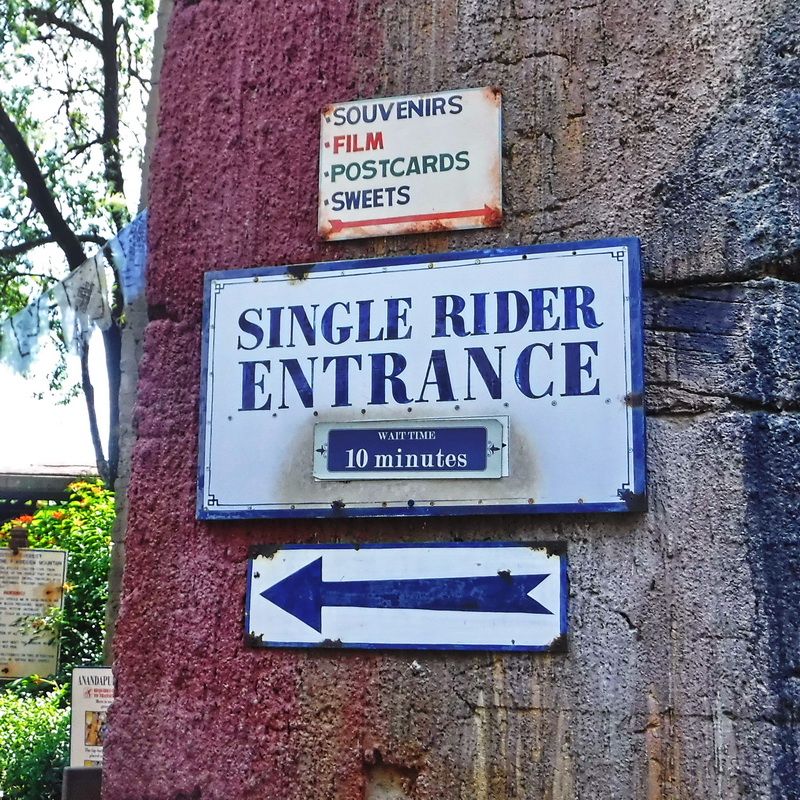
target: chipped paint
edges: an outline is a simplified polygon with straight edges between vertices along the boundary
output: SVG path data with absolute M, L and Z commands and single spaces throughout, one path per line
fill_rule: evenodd
M 254 558 L 259 557 L 272 558 L 277 553 L 280 548 L 276 545 L 256 544 L 251 544 L 248 548 L 248 558 Z
M 311 264 L 299 264 L 287 266 L 286 271 L 288 276 L 292 282 L 303 282 L 308 278 L 315 266 L 312 262 Z
M 626 488 L 619 490 L 619 496 L 625 503 L 629 511 L 636 513 L 641 513 L 646 512 L 648 507 L 647 502 L 647 497 L 646 493 L 635 493 Z

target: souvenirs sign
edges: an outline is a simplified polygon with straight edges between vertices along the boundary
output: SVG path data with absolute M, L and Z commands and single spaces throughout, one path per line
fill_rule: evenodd
M 635 238 L 605 241 L 208 273 L 206 277 L 198 493 L 199 518 L 403 515 L 631 510 L 644 507 L 644 472 L 639 245 Z
M 447 230 L 498 226 L 502 223 L 501 178 L 501 92 L 494 87 L 401 97 L 374 99 L 334 104 L 323 109 L 321 120 L 319 195 L 319 237 L 335 240 Z

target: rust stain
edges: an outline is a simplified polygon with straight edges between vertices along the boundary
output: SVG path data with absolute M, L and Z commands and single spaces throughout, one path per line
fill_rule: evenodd
M 13 678 L 23 677 L 27 674 L 30 674 L 31 665 L 25 665 L 21 662 L 13 660 L 3 662 L 3 666 L 0 669 L 0 675 L 4 677 Z
M 463 217 L 391 223 L 376 225 L 352 225 L 348 223 L 346 227 L 334 226 L 329 220 L 325 220 L 318 226 L 318 237 L 324 241 L 332 241 L 369 238 L 378 238 L 399 235 L 431 234 L 488 227 L 502 227 L 503 214 L 496 195 L 490 204 L 486 204 L 481 212 L 469 217 Z M 493 179 L 499 183 L 499 162 L 493 169 Z
M 502 91 L 501 86 L 494 86 L 488 87 L 483 90 L 483 94 L 488 101 L 496 105 L 500 104 L 502 97 Z
M 432 221 L 412 223 L 408 226 L 408 233 L 412 234 L 417 233 L 435 233 L 450 230 L 450 226 L 443 220 L 430 220 Z
M 348 227 L 346 236 L 339 233 L 334 234 L 333 229 L 326 229 L 319 235 L 326 240 L 335 240 L 369 238 L 402 235 L 433 234 L 487 227 L 499 227 L 502 223 L 502 212 L 496 208 L 492 208 L 483 215 L 450 221 L 446 220 L 432 220 L 398 224 L 385 227 L 391 230 L 382 229 L 375 226 Z M 467 223 L 466 220 L 481 220 L 477 223 Z
M 628 407 L 635 408 L 641 407 L 643 404 L 643 395 L 640 391 L 636 393 L 630 393 L 624 396 L 624 402 Z
M 562 633 L 552 640 L 548 648 L 549 652 L 560 653 L 568 653 L 568 641 L 566 633 Z
M 652 686 L 648 696 L 648 714 L 644 731 L 645 739 L 645 748 L 647 756 L 647 800 L 656 800 L 662 796 L 661 791 L 662 764 L 661 749 L 661 735 L 658 709 L 653 687 Z
M 498 227 L 502 226 L 503 216 L 501 207 L 491 207 L 483 217 L 485 227 Z
M 46 655 L 41 658 L 37 657 L 37 662 L 25 661 L 19 661 L 12 658 L 6 661 L 0 662 L 0 679 L 15 679 L 35 675 L 42 675 L 53 668 L 54 662 L 48 661 Z
M 329 117 L 332 113 L 335 106 L 331 103 L 326 105 L 321 108 L 321 115 L 325 117 Z
M 648 695 L 648 713 L 644 731 L 645 739 L 645 748 L 648 762 L 647 769 L 647 800 L 662 800 L 673 795 L 673 791 L 678 784 L 679 770 L 679 748 L 677 742 L 673 709 L 669 707 L 662 709 L 657 699 L 655 687 L 651 685 Z
M 58 581 L 43 585 L 40 589 L 41 597 L 48 605 L 54 605 L 58 604 L 63 592 L 63 584 Z

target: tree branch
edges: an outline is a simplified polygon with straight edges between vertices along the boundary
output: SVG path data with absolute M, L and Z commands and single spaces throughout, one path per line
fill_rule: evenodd
M 33 155 L 18 128 L 8 115 L 0 98 L 0 139 L 7 149 L 26 186 L 29 198 L 42 218 L 55 241 L 64 252 L 71 270 L 76 269 L 86 258 L 82 245 L 61 214 Z
M 57 242 L 56 236 L 45 236 L 27 242 L 23 242 L 18 244 L 0 248 L 0 259 L 7 259 L 14 258 L 40 246 Z M 90 234 L 84 235 L 77 235 L 76 239 L 81 242 L 94 243 L 101 245 L 106 244 L 107 238 Z M 19 273 L 19 277 L 32 273 Z
M 91 44 L 99 50 L 102 50 L 102 43 L 101 39 L 92 33 L 71 22 L 60 18 L 51 10 L 39 8 L 33 8 L 25 10 L 24 15 L 32 20 L 38 25 L 48 25 L 64 30 L 77 39 L 85 41 Z
M 83 153 L 87 150 L 94 146 L 105 144 L 104 140 L 100 137 L 93 140 L 78 145 L 74 145 L 66 149 L 66 157 L 73 158 Z
M 100 0 L 101 15 L 102 46 L 101 51 L 103 62 L 103 118 L 104 122 L 102 136 L 103 141 L 104 178 L 112 194 L 124 195 L 124 182 L 122 172 L 122 161 L 119 149 L 119 71 L 117 39 L 114 16 L 113 0 Z M 116 206 L 110 210 L 117 232 L 130 221 L 128 211 Z
M 0 272 L 0 280 L 8 282 L 7 281 L 17 278 L 28 278 L 33 277 L 56 282 L 57 279 L 51 275 L 42 273 L 28 272 L 13 270 L 8 270 L 2 269 Z

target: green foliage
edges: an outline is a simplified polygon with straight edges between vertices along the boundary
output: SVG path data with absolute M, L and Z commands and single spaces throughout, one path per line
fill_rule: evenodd
M 68 550 L 68 562 L 63 611 L 55 610 L 40 620 L 34 619 L 25 622 L 34 630 L 48 629 L 61 636 L 61 667 L 55 681 L 33 676 L 8 683 L 0 694 L 0 795 L 3 800 L 56 800 L 61 797 L 62 771 L 68 760 L 69 720 L 69 680 L 73 666 L 92 666 L 101 663 L 114 505 L 113 495 L 98 482 L 80 481 L 72 484 L 69 502 L 41 503 L 33 515 L 25 515 L 0 527 L 0 545 L 8 545 L 10 528 L 22 525 L 27 531 L 31 547 Z
M 68 760 L 69 709 L 62 707 L 63 689 L 57 689 L 45 695 L 19 696 L 13 690 L 0 693 L 0 796 L 6 800 L 58 800 L 61 796 L 62 772 Z
M 148 74 L 151 55 L 153 0 L 0 0 L 0 101 L 31 150 L 48 187 L 70 228 L 78 235 L 103 240 L 113 237 L 135 208 L 137 196 L 129 203 L 122 199 L 123 182 L 116 163 L 139 163 L 144 140 L 143 110 L 149 88 Z M 32 256 L 33 250 L 2 256 L 2 248 L 37 242 L 50 233 L 31 205 L 26 186 L 4 147 L 0 145 L 0 315 L 17 310 L 13 295 L 7 295 L 6 286 L 9 282 L 32 298 L 42 292 L 42 277 L 20 282 L 16 274 L 51 272 L 57 280 L 68 272 L 62 255 L 53 244 L 45 245 L 45 258 Z M 103 26 L 103 15 L 114 24 Z
M 99 482 L 84 481 L 71 484 L 72 493 L 69 502 L 43 504 L 31 515 L 14 520 L 0 528 L 0 545 L 7 544 L 10 527 L 21 525 L 26 528 L 31 548 L 62 549 L 68 552 L 67 578 L 63 613 L 50 614 L 44 621 L 45 627 L 61 634 L 61 675 L 66 675 L 73 666 L 94 665 L 101 661 L 107 596 L 107 577 L 110 564 L 111 532 L 114 516 L 114 495 Z
M 0 321 L 42 295 L 125 226 L 138 204 L 138 191 L 126 194 L 126 171 L 139 171 L 145 138 L 144 109 L 148 94 L 154 16 L 153 0 L 0 0 Z M 107 347 L 109 396 L 114 398 L 119 388 L 118 328 L 123 299 L 119 290 L 111 293 L 112 320 L 116 326 L 103 332 Z M 116 475 L 119 448 L 117 420 L 112 419 L 106 451 L 93 436 L 98 470 L 111 486 Z M 65 361 L 63 342 L 59 345 L 59 328 L 49 328 L 58 363 L 49 380 L 52 392 L 66 391 L 65 402 L 77 392 L 62 381 Z M 81 378 L 91 422 L 97 416 L 87 378 Z

